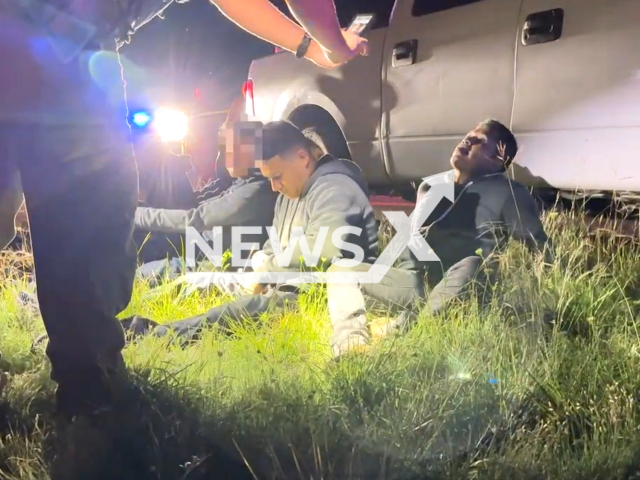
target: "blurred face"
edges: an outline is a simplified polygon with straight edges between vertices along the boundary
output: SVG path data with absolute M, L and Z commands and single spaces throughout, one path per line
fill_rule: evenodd
M 467 134 L 455 149 L 450 160 L 451 165 L 455 169 L 465 173 L 475 173 L 498 172 L 503 168 L 503 162 L 499 154 L 498 144 L 488 136 L 488 132 L 483 128 L 476 128 Z
M 259 151 L 261 146 L 260 129 L 252 122 L 226 122 L 219 131 L 218 141 L 220 150 L 224 155 L 226 167 L 232 177 L 238 178 L 247 176 L 250 169 L 255 168 L 256 161 L 259 159 Z
M 302 148 L 297 148 L 286 154 L 276 156 L 266 161 L 260 162 L 260 168 L 262 175 L 270 180 L 272 189 L 282 194 L 291 199 L 299 198 L 306 183 L 309 179 L 313 171 L 314 162 L 309 152 Z

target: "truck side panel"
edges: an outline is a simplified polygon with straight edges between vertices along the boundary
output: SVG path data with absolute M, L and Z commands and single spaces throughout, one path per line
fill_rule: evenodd
M 557 40 L 524 46 L 519 39 L 517 56 L 516 91 L 512 127 L 521 144 L 514 172 L 516 178 L 530 184 L 566 189 L 640 191 L 640 156 L 637 143 L 640 136 L 640 18 L 640 2 L 636 0 L 524 0 L 519 25 L 520 35 L 529 15 L 558 8 L 563 8 L 562 34 Z
M 399 181 L 412 180 L 439 173 L 450 168 L 449 159 L 455 146 L 466 133 L 485 118 L 494 118 L 508 125 L 513 107 L 514 85 L 515 44 L 521 0 L 459 0 L 453 1 L 417 0 L 398 0 L 385 46 L 383 84 L 383 133 L 388 137 L 387 168 L 393 179 Z M 415 61 L 408 63 L 398 56 L 406 41 L 415 41 Z

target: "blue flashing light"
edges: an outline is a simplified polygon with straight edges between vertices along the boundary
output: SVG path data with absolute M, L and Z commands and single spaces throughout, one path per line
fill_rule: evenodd
M 148 125 L 152 118 L 150 114 L 149 113 L 144 111 L 140 111 L 133 114 L 132 119 L 133 124 L 138 127 L 142 128 Z

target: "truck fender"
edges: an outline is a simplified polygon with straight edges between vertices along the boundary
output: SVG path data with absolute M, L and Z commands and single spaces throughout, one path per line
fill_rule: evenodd
M 343 130 L 345 119 L 332 101 L 323 95 L 315 92 L 303 92 L 293 95 L 282 94 L 274 112 L 274 120 L 287 120 L 303 130 L 305 134 L 317 143 L 324 151 L 341 158 L 351 159 L 351 157 Z
M 273 116 L 273 120 L 285 120 L 290 119 L 294 111 L 301 107 L 308 105 L 315 105 L 326 111 L 334 120 L 342 132 L 346 123 L 346 120 L 332 100 L 319 92 L 309 91 L 304 88 L 297 89 L 294 84 L 288 91 L 283 93 L 279 98 L 275 106 Z

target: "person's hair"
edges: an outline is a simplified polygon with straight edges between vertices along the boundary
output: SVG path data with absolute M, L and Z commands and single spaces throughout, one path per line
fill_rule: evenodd
M 302 148 L 306 150 L 311 154 L 320 147 L 317 144 L 305 136 L 301 130 L 291 123 L 287 121 L 273 121 L 264 125 L 262 132 L 262 160 L 267 161 L 278 155 L 285 154 L 295 148 Z
M 496 143 L 498 150 L 498 155 L 502 158 L 505 171 L 509 167 L 516 155 L 518 150 L 518 145 L 515 137 L 509 128 L 500 122 L 494 119 L 487 119 L 479 124 L 478 127 L 486 130 L 489 137 Z

